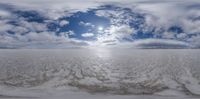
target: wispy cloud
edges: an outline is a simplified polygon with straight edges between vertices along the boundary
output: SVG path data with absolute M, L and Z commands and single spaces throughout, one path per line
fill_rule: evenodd
M 191 48 L 191 46 L 187 43 L 180 41 L 173 40 L 161 39 L 142 39 L 144 40 L 139 40 L 132 43 L 133 47 L 138 48 Z

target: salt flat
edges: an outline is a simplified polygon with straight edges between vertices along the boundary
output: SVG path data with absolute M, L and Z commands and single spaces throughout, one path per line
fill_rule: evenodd
M 70 99 L 77 99 L 81 98 L 90 99 L 98 99 L 102 98 L 109 99 L 139 99 L 184 99 L 199 98 L 200 92 L 200 50 L 196 49 L 124 49 L 102 48 L 81 48 L 79 49 L 4 49 L 0 50 L 0 92 L 1 98 L 20 98 L 63 99 L 70 97 Z

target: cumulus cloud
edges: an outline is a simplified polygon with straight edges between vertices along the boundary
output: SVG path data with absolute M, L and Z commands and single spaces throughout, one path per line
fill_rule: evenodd
M 110 34 L 114 35 L 118 38 L 129 37 L 131 33 L 132 35 L 134 33 L 134 29 L 127 25 L 122 25 L 120 26 L 111 26 L 106 32 L 110 33 Z
M 80 36 L 85 37 L 93 37 L 95 35 L 92 33 L 84 33 Z
M 75 12 L 80 11 L 87 11 L 89 7 L 90 8 L 95 8 L 99 6 L 102 2 L 111 2 L 114 0 L 102 0 L 100 3 L 99 0 L 87 0 L 83 2 L 82 0 L 58 0 L 54 1 L 50 0 L 20 0 L 20 2 L 17 0 L 3 0 L 5 1 L 0 1 L 0 3 L 4 4 L 8 4 L 11 5 L 16 6 L 21 9 L 26 10 L 34 10 L 38 11 L 47 17 L 52 19 L 54 20 L 58 19 L 63 16 L 68 16 Z
M 74 39 L 70 39 L 63 35 L 57 36 L 55 36 L 55 34 L 51 32 L 42 32 L 38 33 L 34 32 L 31 32 L 25 35 L 17 35 L 17 34 L 13 36 L 0 36 L 0 48 L 61 48 L 76 47 L 87 46 L 88 44 L 87 42 L 80 40 Z
M 91 23 L 87 22 L 85 22 L 82 21 L 78 24 L 82 26 L 90 27 L 94 28 L 96 26 Z
M 77 47 L 86 46 L 88 45 L 87 42 L 86 42 L 79 40 L 73 39 L 69 39 L 63 36 L 55 36 L 55 34 L 51 33 L 47 33 L 44 32 L 40 33 L 30 33 L 25 36 L 25 40 L 26 39 L 30 42 L 28 43 L 27 43 L 22 47 L 21 48 L 25 47 L 23 48 L 64 48 Z
M 16 34 L 21 34 L 29 32 L 29 29 L 26 28 L 21 26 L 13 26 L 12 30 L 9 30 Z
M 198 36 L 193 36 L 189 39 L 188 40 L 192 45 L 193 48 L 200 48 L 200 35 L 196 35 Z
M 0 21 L 0 34 L 4 34 L 6 31 L 10 30 L 15 26 L 5 23 L 7 22 L 4 22 Z
M 69 24 L 69 22 L 65 20 L 63 20 L 60 22 L 60 26 L 62 26 L 62 27 Z
M 29 22 L 25 21 L 21 21 L 19 24 L 24 27 L 30 30 L 31 31 L 37 31 L 35 32 L 39 31 L 39 32 L 43 31 L 47 31 L 47 27 L 45 23 Z
M 168 39 L 172 39 L 176 38 L 175 35 L 176 37 L 176 33 L 170 32 L 164 32 L 162 36 L 164 38 Z
M 118 26 L 113 25 L 103 31 L 100 31 L 101 34 L 99 36 L 98 34 L 97 41 L 96 40 L 97 44 L 102 45 L 111 45 L 119 43 L 119 41 L 125 38 L 128 39 L 132 40 L 131 36 L 129 35 L 134 34 L 135 30 L 134 32 L 134 29 L 127 25 L 124 25 Z
M 0 9 L 0 17 L 2 18 L 6 18 L 11 16 L 10 12 L 3 10 Z
M 77 35 L 73 32 L 75 31 L 70 30 L 66 32 L 62 32 L 58 35 L 64 37 L 69 38 L 69 36 Z
M 131 22 L 133 21 L 135 22 L 140 18 L 136 18 L 136 15 L 133 14 L 136 14 L 132 12 L 127 10 L 123 9 L 123 7 L 118 7 L 112 6 L 115 8 L 110 9 L 106 9 L 98 10 L 96 11 L 96 15 L 101 17 L 105 17 L 109 19 L 110 19 L 112 25 L 119 25 L 117 26 L 124 24 L 122 25 L 127 25 Z
M 146 18 L 145 16 L 146 23 L 148 27 L 156 27 L 156 30 L 155 35 L 158 35 L 159 32 L 161 29 L 167 31 L 167 29 L 171 27 L 172 26 L 181 26 L 185 33 L 190 34 L 194 34 L 199 32 L 199 20 L 195 20 L 195 22 L 193 19 L 197 18 L 200 16 L 198 12 L 200 11 L 200 9 L 195 6 L 200 6 L 200 2 L 199 2 L 196 0 L 179 2 L 179 0 L 169 1 L 171 0 L 166 0 L 165 3 L 163 3 L 159 1 L 153 3 L 149 1 L 149 2 L 144 3 L 140 4 L 134 8 L 140 9 L 144 14 L 145 12 Z

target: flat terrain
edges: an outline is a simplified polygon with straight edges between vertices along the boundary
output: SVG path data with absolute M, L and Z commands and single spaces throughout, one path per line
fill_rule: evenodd
M 100 48 L 85 48 L 81 49 L 7 49 L 0 50 L 0 98 L 18 98 L 66 99 L 66 97 L 70 97 L 70 99 L 91 99 L 98 99 L 102 98 L 109 99 L 151 99 L 184 99 L 200 98 L 200 50 L 190 49 L 122 49 Z

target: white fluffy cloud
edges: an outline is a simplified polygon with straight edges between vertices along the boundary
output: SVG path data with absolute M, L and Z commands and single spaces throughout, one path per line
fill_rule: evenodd
M 101 45 L 113 45 L 119 43 L 119 40 L 123 40 L 121 39 L 126 38 L 132 40 L 131 36 L 130 35 L 135 33 L 134 28 L 133 30 L 130 26 L 126 25 L 116 26 L 113 25 L 108 28 L 102 31 L 98 31 L 100 32 L 100 36 L 99 34 L 97 38 L 96 44 Z
M 60 26 L 62 26 L 62 27 L 69 24 L 69 22 L 65 20 L 63 20 L 60 22 Z
M 12 16 L 11 15 L 11 13 L 7 11 L 3 10 L 0 9 L 0 17 L 5 18 Z
M 95 35 L 92 33 L 84 33 L 80 36 L 85 37 L 93 37 Z
M 190 42 L 191 42 L 193 48 L 200 48 L 200 35 L 196 35 L 198 36 L 194 36 L 187 40 Z
M 52 32 L 41 32 L 37 33 L 35 32 L 31 32 L 25 35 L 20 35 L 16 34 L 13 36 L 4 36 L 6 35 L 0 36 L 0 48 L 61 48 L 76 47 L 87 46 L 88 44 L 87 42 L 75 39 L 70 39 L 63 35 L 57 36 Z M 65 34 L 68 35 L 70 34 Z
M 81 0 L 55 0 L 57 1 L 51 0 L 19 0 L 21 1 L 15 0 L 1 0 L 0 3 L 12 5 L 22 9 L 23 10 L 36 10 L 42 13 L 46 16 L 53 19 L 57 19 L 61 17 L 62 16 L 71 15 L 70 13 L 76 12 L 79 11 L 87 11 L 89 7 L 90 8 L 95 8 L 99 6 L 102 2 L 109 2 L 116 1 L 114 0 L 101 0 L 103 1 L 95 0 L 85 0 L 84 2 Z M 116 0 L 117 1 L 119 0 Z
M 120 26 L 112 26 L 105 32 L 107 32 L 114 35 L 118 38 L 129 37 L 131 33 L 132 35 L 134 32 L 134 28 L 133 30 L 130 26 L 126 25 L 122 25 Z
M 91 23 L 87 22 L 85 22 L 82 21 L 78 24 L 82 26 L 90 27 L 94 28 L 96 26 Z
M 0 34 L 4 34 L 6 31 L 10 30 L 15 26 L 5 23 L 7 22 L 4 22 L 0 21 Z

